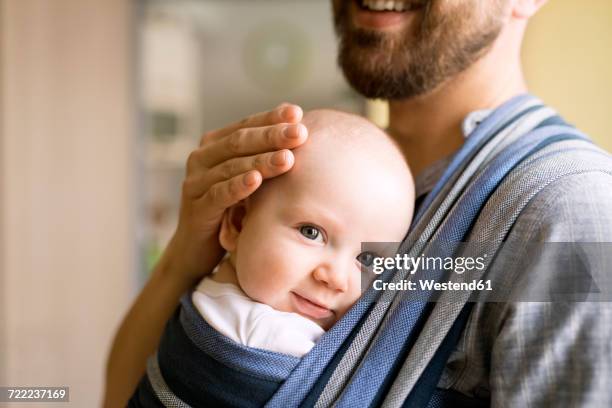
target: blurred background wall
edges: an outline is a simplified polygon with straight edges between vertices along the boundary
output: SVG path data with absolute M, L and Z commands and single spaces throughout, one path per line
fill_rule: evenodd
M 198 143 L 203 129 L 216 129 L 253 113 L 266 110 L 284 101 L 298 103 L 305 109 L 332 107 L 364 114 L 364 100 L 347 86 L 336 64 L 336 47 L 328 0 L 291 1 L 271 0 L 258 0 L 256 8 L 250 1 L 207 0 L 185 0 L 170 2 L 162 0 L 142 0 L 140 4 L 136 42 L 139 50 L 139 100 L 138 113 L 141 125 L 140 140 L 142 148 L 141 163 L 143 179 L 140 207 L 141 225 L 139 248 L 145 262 L 142 275 L 144 279 L 172 234 L 176 223 L 185 159 Z
M 0 0 L 0 302 L 0 385 L 70 385 L 72 406 L 98 406 L 103 386 L 104 361 L 115 329 L 173 228 L 183 163 L 201 132 L 288 99 L 308 107 L 335 106 L 363 113 L 384 124 L 385 104 L 364 101 L 347 88 L 335 66 L 335 51 L 328 0 L 261 0 L 255 3 L 244 0 L 133 0 Z M 612 3 L 607 0 L 550 0 L 530 25 L 523 55 L 530 88 L 608 149 L 612 149 L 612 76 Z M 298 81 L 286 79 L 292 72 Z
M 93 407 L 99 405 L 106 354 L 116 325 L 135 289 L 133 209 L 134 146 L 132 83 L 134 72 L 130 4 L 122 0 L 3 0 L 0 4 L 1 78 L 1 152 L 0 165 L 2 209 L 0 234 L 2 238 L 0 271 L 2 275 L 0 290 L 2 320 L 1 385 L 70 386 L 71 407 Z
M 526 75 L 531 91 L 542 98 L 562 113 L 567 119 L 589 135 L 608 151 L 612 150 L 612 1 L 608 0 L 549 0 L 545 6 L 532 20 L 528 29 L 523 54 Z

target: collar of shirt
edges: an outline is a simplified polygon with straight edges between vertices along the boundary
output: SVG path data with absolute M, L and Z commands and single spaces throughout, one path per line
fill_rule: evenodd
M 417 206 L 418 206 L 426 194 L 432 190 L 438 180 L 442 175 L 447 166 L 449 165 L 453 155 L 449 155 L 431 164 L 422 171 L 415 180 L 415 185 L 417 201 Z M 467 115 L 462 124 L 462 132 L 465 138 L 467 139 L 484 119 L 493 111 L 491 110 L 478 110 Z

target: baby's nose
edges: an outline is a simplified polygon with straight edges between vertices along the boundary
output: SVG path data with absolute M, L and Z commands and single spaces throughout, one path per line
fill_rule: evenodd
M 349 275 L 347 267 L 336 263 L 331 264 L 329 263 L 324 263 L 317 266 L 313 271 L 313 275 L 316 280 L 323 283 L 329 287 L 329 288 L 339 292 L 347 292 L 349 284 L 348 281 Z

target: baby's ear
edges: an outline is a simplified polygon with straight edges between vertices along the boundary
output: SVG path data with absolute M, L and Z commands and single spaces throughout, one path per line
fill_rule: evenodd
M 231 252 L 236 250 L 239 235 L 242 230 L 243 224 L 247 209 L 247 204 L 245 201 L 241 201 L 225 211 L 222 221 L 219 234 L 219 241 L 221 245 L 226 251 Z

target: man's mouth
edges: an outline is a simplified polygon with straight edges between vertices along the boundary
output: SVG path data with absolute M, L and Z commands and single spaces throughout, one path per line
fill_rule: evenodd
M 294 292 L 291 292 L 292 296 L 292 302 L 298 313 L 310 318 L 319 320 L 320 319 L 324 319 L 333 316 L 334 312 L 330 309 L 323 305 L 313 300 L 309 299 Z
M 428 0 L 353 0 L 353 9 L 354 7 L 353 20 L 354 24 L 358 27 L 373 29 L 393 29 L 407 25 L 412 20 L 417 16 L 417 12 L 424 7 Z
M 419 0 L 419 1 L 414 0 L 410 1 L 404 0 L 356 0 L 360 8 L 364 10 L 381 12 L 385 11 L 392 12 L 399 12 L 412 11 L 420 8 L 424 5 L 424 1 Z

